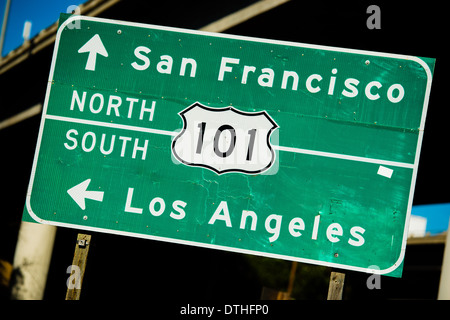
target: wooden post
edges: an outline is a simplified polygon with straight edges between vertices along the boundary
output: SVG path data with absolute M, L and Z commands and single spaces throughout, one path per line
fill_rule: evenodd
M 291 266 L 289 281 L 287 291 L 286 293 L 288 301 L 291 297 L 294 285 L 296 272 L 298 263 L 296 261 L 292 261 Z
M 79 300 L 81 292 L 81 288 L 82 282 L 84 276 L 89 248 L 91 241 L 91 235 L 85 234 L 78 234 L 77 241 L 75 248 L 74 256 L 72 264 L 67 271 L 70 275 L 67 281 L 67 285 L 66 300 Z
M 329 285 L 328 294 L 327 300 L 342 300 L 343 286 L 344 288 L 345 273 L 336 272 L 332 271 L 331 273 Z
M 264 287 L 263 288 L 261 296 L 261 300 L 291 300 L 291 296 L 293 289 L 298 262 L 294 261 L 291 263 L 291 267 L 289 279 L 287 291 L 280 291 Z

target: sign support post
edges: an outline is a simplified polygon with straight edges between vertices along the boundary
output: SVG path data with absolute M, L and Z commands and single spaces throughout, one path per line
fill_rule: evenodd
M 67 281 L 67 287 L 68 287 L 65 300 L 79 300 L 81 292 L 81 288 L 82 282 L 84 276 L 89 248 L 91 241 L 91 235 L 85 234 L 78 234 L 75 249 L 73 261 L 71 266 L 69 266 L 68 271 L 70 275 Z
M 328 292 L 327 300 L 342 300 L 342 296 L 343 292 L 345 277 L 345 273 L 343 273 L 332 271 L 330 277 L 329 287 Z

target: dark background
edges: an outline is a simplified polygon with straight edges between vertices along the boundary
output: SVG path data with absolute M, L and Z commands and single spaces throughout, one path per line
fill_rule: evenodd
M 354 1 L 350 2 L 292 1 L 225 31 L 225 33 L 340 47 L 437 58 L 414 197 L 414 205 L 450 202 L 448 157 L 445 153 L 449 144 L 448 121 L 450 115 L 447 94 L 449 66 L 446 44 L 448 37 L 448 7 L 444 1 L 411 2 L 405 1 Z M 291 262 L 134 238 L 91 232 L 92 239 L 81 299 L 86 300 L 144 300 L 163 301 L 213 300 L 234 301 L 260 298 L 263 287 L 286 291 Z M 40 117 L 36 116 L 0 131 L 0 167 L 3 186 L 0 198 L 0 258 L 12 263 L 39 129 Z M 367 274 L 346 271 L 345 299 L 436 299 L 444 245 L 408 245 L 403 279 L 381 277 L 381 290 L 369 290 L 366 286 Z M 197 29 L 250 4 L 255 1 L 172 1 L 150 2 L 129 0 L 120 2 L 102 13 L 98 17 L 193 29 Z M 0 76 L 0 121 L 20 112 L 38 103 L 43 103 L 53 49 L 52 44 Z M 78 230 L 58 228 L 45 294 L 46 300 L 63 300 L 66 292 L 67 267 L 71 264 Z M 299 264 L 293 294 L 294 299 L 326 299 L 330 268 Z M 369 30 L 366 25 L 367 6 L 377 4 L 381 10 L 381 30 Z

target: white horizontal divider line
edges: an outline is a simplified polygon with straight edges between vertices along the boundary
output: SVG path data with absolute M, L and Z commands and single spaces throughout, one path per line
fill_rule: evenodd
M 69 122 L 85 124 L 104 127 L 115 128 L 132 131 L 144 132 L 148 133 L 152 133 L 164 135 L 175 136 L 179 133 L 174 131 L 169 131 L 151 128 L 147 128 L 143 127 L 126 125 L 97 121 L 82 119 L 59 116 L 51 115 L 46 115 L 44 118 L 53 120 Z
M 371 158 L 341 154 L 319 151 L 299 148 L 279 146 L 273 145 L 274 150 L 319 156 L 347 160 L 361 162 L 371 163 L 383 165 L 414 169 L 414 164 L 393 161 Z M 49 115 L 45 115 L 46 120 L 47 119 L 68 122 L 78 123 L 91 125 L 105 127 L 114 128 L 132 131 L 151 133 L 171 136 L 175 137 L 180 133 L 176 131 L 171 131 L 127 125 L 82 119 L 61 116 Z
M 318 156 L 348 160 L 362 162 L 373 163 L 377 164 L 397 167 L 410 168 L 410 169 L 414 168 L 414 164 L 377 159 L 364 157 L 355 156 L 326 152 L 305 149 L 290 147 L 276 146 L 272 146 L 276 150 L 306 154 Z

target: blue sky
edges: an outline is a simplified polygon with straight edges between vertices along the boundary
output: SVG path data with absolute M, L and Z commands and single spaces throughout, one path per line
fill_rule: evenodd
M 420 216 L 427 218 L 427 222 L 426 231 L 433 235 L 441 233 L 447 230 L 449 226 L 450 212 L 450 203 L 443 203 L 441 204 L 419 205 L 413 206 L 411 214 L 415 215 Z
M 71 5 L 78 5 L 81 3 L 86 2 L 86 0 L 11 0 L 8 22 L 3 49 L 1 54 L 4 56 L 21 45 L 23 41 L 22 37 L 24 24 L 27 20 L 32 22 L 30 39 L 36 35 L 42 30 L 48 27 L 58 20 L 60 13 L 66 12 L 67 8 Z M 2 25 L 3 21 L 4 12 L 7 0 L 0 0 L 0 26 Z

